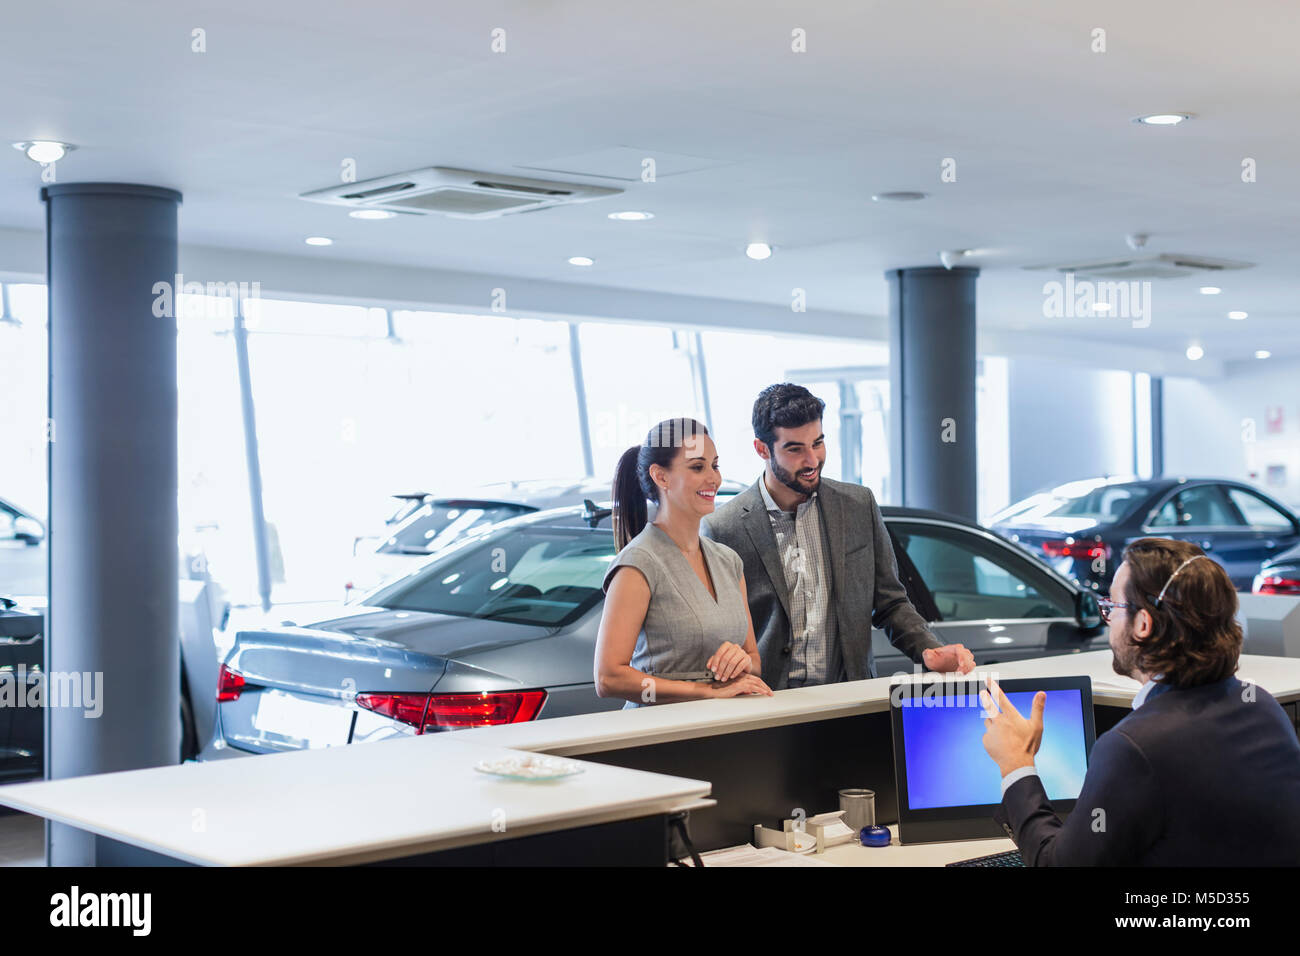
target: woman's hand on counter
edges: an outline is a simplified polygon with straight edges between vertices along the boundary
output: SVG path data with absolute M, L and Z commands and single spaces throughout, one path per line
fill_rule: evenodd
M 726 698 L 745 695 L 761 695 L 772 696 L 773 692 L 760 677 L 754 674 L 746 673 L 729 681 L 715 681 L 709 685 L 711 697 L 720 698 Z
M 749 654 L 740 646 L 732 642 L 723 642 L 709 659 L 706 666 L 709 670 L 713 672 L 719 682 L 726 682 L 749 672 L 751 668 L 751 659 Z

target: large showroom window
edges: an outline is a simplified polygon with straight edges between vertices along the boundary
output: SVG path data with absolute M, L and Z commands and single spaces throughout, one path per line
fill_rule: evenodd
M 597 480 L 609 481 L 619 455 L 661 418 L 688 414 L 710 423 L 724 477 L 751 484 L 762 467 L 752 445 L 751 408 L 759 389 L 780 380 L 802 383 L 826 402 L 827 477 L 871 486 L 882 504 L 898 503 L 890 472 L 888 346 L 884 343 L 788 334 L 691 330 L 628 322 L 568 322 L 269 298 L 245 301 L 252 418 L 255 422 L 268 571 L 274 602 L 335 600 L 349 595 L 358 554 L 380 551 L 397 530 L 384 522 L 403 507 L 391 496 L 422 492 L 462 496 L 487 483 L 577 480 L 589 470 Z M 196 557 L 237 604 L 258 602 L 260 588 L 233 309 L 229 298 L 182 294 L 178 306 L 179 502 L 182 554 Z M 46 290 L 44 284 L 1 284 L 0 359 L 3 363 L 0 437 L 6 457 L 0 496 L 45 521 Z M 981 516 L 1007 504 L 1009 456 L 1007 360 L 984 356 L 978 380 L 979 503 Z M 580 366 L 586 402 L 580 409 L 574 365 Z M 0 589 L 14 594 L 19 578 L 8 572 Z M 24 587 L 43 589 L 43 573 L 34 572 Z
M 611 482 L 619 456 L 631 445 L 642 443 L 649 429 L 659 421 L 674 417 L 706 418 L 699 390 L 693 377 L 693 337 L 664 327 L 632 324 L 582 322 L 579 329 L 595 477 Z
M 0 497 L 43 520 L 46 508 L 46 469 L 45 450 L 47 407 L 47 299 L 45 286 L 33 284 L 5 284 L 0 290 L 4 307 L 0 319 L 0 457 L 2 461 Z
M 6 284 L 0 288 L 0 380 L 0 500 L 9 504 L 0 523 L 0 596 L 28 603 L 24 598 L 45 595 L 44 549 L 26 545 L 19 534 L 33 521 L 44 523 L 47 505 L 46 460 L 47 409 L 47 301 L 44 285 Z
M 702 333 L 715 433 L 724 475 L 748 483 L 754 482 L 763 466 L 753 447 L 752 403 L 766 385 L 787 381 L 803 385 L 826 403 L 823 421 L 828 457 L 822 474 L 832 479 L 860 481 L 874 489 L 883 502 L 882 486 L 887 482 L 888 347 L 882 343 L 769 334 L 715 331 Z M 856 404 L 862 416 L 849 415 L 850 422 L 860 422 L 860 438 L 847 446 L 852 459 L 846 463 L 841 411 L 853 411 Z

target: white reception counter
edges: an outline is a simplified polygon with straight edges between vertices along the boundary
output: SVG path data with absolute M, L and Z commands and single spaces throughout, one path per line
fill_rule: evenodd
M 132 771 L 0 787 L 0 803 L 186 863 L 218 865 L 351 864 L 385 860 L 668 813 L 684 807 L 708 807 L 711 791 L 723 808 L 732 793 L 745 793 L 753 805 L 733 806 L 727 843 L 743 821 L 771 823 L 798 798 L 801 777 L 820 764 L 808 745 L 849 730 L 853 747 L 880 750 L 882 736 L 860 737 L 862 716 L 887 712 L 890 678 L 783 691 L 772 696 L 700 701 L 547 720 L 355 746 Z M 708 749 L 709 739 L 752 732 L 801 733 L 796 750 L 771 749 L 762 733 L 746 737 L 760 751 L 707 763 L 709 779 L 616 766 L 620 752 L 667 753 L 671 762 Z M 1112 673 L 1107 651 L 997 665 L 995 674 L 1007 677 L 1090 675 L 1097 705 L 1128 706 L 1138 685 Z M 507 781 L 475 771 L 476 761 L 511 751 L 600 758 L 582 761 L 585 773 L 549 783 Z M 1259 683 L 1283 703 L 1300 700 L 1300 659 L 1242 656 L 1239 677 Z M 811 799 L 821 799 L 828 786 L 859 785 L 839 778 L 819 781 Z M 773 779 L 795 794 L 761 792 Z M 889 756 L 872 752 L 873 768 Z M 728 777 L 759 772 L 741 782 Z

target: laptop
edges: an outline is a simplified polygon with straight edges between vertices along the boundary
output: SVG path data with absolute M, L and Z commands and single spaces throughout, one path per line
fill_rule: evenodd
M 900 844 L 998 838 L 1006 835 L 991 817 L 1001 802 L 1001 773 L 982 745 L 985 714 L 978 698 L 985 681 L 926 676 L 918 680 L 905 680 L 892 685 L 890 699 Z M 1011 679 L 997 682 L 1013 706 L 1028 719 L 1036 692 L 1045 691 L 1044 735 L 1034 764 L 1054 809 L 1064 817 L 1073 808 L 1083 785 L 1095 736 L 1091 682 L 1087 676 Z

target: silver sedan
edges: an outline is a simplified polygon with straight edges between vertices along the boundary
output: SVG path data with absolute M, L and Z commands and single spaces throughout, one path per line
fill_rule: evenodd
M 543 511 L 484 527 L 425 560 L 407 575 L 305 627 L 296 626 L 240 631 L 221 668 L 217 730 L 204 758 L 343 745 L 402 736 L 621 708 L 622 700 L 597 698 L 593 685 L 593 653 L 603 600 L 602 578 L 615 553 L 607 510 L 592 505 Z M 1094 596 L 1011 544 L 978 526 L 929 511 L 883 508 L 902 579 L 914 603 L 943 641 L 965 643 L 979 664 L 1105 648 L 1106 640 Z M 912 667 L 878 631 L 874 636 L 877 673 L 912 671 Z

